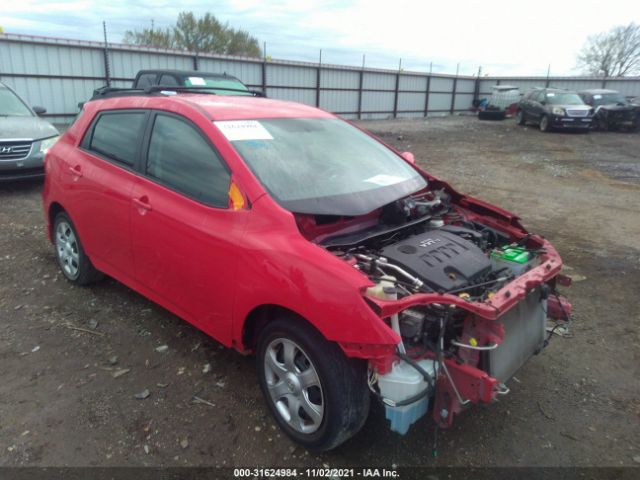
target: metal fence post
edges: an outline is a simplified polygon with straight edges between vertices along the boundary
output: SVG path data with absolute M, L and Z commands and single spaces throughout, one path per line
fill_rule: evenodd
M 426 89 L 425 94 L 424 115 L 425 119 L 428 115 L 429 103 L 430 89 L 431 75 L 428 75 L 427 78 Z
M 400 74 L 400 72 L 402 69 L 402 59 L 400 59 L 399 64 L 398 72 L 396 74 L 395 82 L 394 97 L 393 118 L 397 118 L 398 103 Z
M 111 85 L 110 64 L 109 59 L 108 43 L 107 38 L 106 23 L 107 22 L 103 21 L 104 46 L 103 54 L 104 60 L 105 81 L 107 86 L 110 87 Z
M 453 84 L 452 95 L 450 109 L 450 114 L 452 115 L 454 114 L 457 85 L 457 77 L 454 77 Z
M 358 104 L 357 113 L 358 119 L 362 119 L 362 98 L 363 92 L 364 70 L 364 66 L 365 58 L 363 54 L 363 61 L 362 68 L 360 71 L 359 79 L 358 98 Z
M 604 89 L 606 88 L 607 78 L 605 75 L 602 80 L 602 83 L 601 88 Z
M 479 99 L 480 87 L 481 68 L 481 66 L 478 69 L 478 74 L 475 80 L 474 85 L 474 106 Z
M 267 60 L 266 49 L 266 42 L 264 42 L 263 53 L 263 58 L 261 66 L 261 80 L 262 92 L 265 97 L 267 96 L 266 87 L 267 80 L 266 77 Z
M 193 67 L 195 71 L 198 71 L 199 69 L 199 61 L 197 51 L 193 57 Z
M 320 107 L 320 88 L 321 76 L 322 54 L 322 49 L 320 49 L 319 57 L 319 61 L 317 69 L 316 82 L 316 107 Z

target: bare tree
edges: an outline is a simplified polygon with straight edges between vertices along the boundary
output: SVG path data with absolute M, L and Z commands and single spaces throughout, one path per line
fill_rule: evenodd
M 631 22 L 629 25 L 613 27 L 610 31 L 594 35 L 589 37 L 578 57 L 578 66 L 587 74 L 609 77 L 618 77 L 640 73 L 640 25 Z

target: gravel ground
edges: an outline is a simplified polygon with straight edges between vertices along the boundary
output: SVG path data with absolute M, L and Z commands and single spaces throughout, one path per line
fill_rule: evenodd
M 516 127 L 513 122 L 480 122 L 473 118 L 454 117 L 428 120 L 362 122 L 366 127 L 400 150 L 412 150 L 421 165 L 461 190 L 518 213 L 530 230 L 547 236 L 559 250 L 575 283 L 566 293 L 576 308 L 571 338 L 555 337 L 548 349 L 528 363 L 510 384 L 511 394 L 488 407 L 474 407 L 460 415 L 452 429 L 440 432 L 437 459 L 432 454 L 434 427 L 428 418 L 421 419 L 404 438 L 388 431 L 380 407 L 374 407 L 363 432 L 333 452 L 316 456 L 291 443 L 277 430 L 260 396 L 253 359 L 227 350 L 186 323 L 111 279 L 90 288 L 74 288 L 58 273 L 52 249 L 45 238 L 40 201 L 41 182 L 0 185 L 0 466 L 138 466 L 215 466 L 407 466 L 411 465 L 500 466 L 615 466 L 640 464 L 639 310 L 637 296 L 640 279 L 640 135 L 608 133 L 574 134 L 543 134 L 532 128 Z

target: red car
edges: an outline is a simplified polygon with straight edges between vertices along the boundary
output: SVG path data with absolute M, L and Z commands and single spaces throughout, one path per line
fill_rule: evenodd
M 466 404 L 490 403 L 509 390 L 504 384 L 533 355 L 546 346 L 546 317 L 566 319 L 571 307 L 557 292 L 562 262 L 556 250 L 542 237 L 527 233 L 515 215 L 460 193 L 416 166 L 412 155 L 395 151 L 371 135 L 325 111 L 300 104 L 255 97 L 220 96 L 202 91 L 153 91 L 144 92 L 102 91 L 96 100 L 85 103 L 80 116 L 45 157 L 46 178 L 43 196 L 47 230 L 63 273 L 70 282 L 84 286 L 107 274 L 171 311 L 224 344 L 245 354 L 256 353 L 259 383 L 277 423 L 294 440 L 313 450 L 332 449 L 356 433 L 367 417 L 371 395 L 384 403 L 391 429 L 402 434 L 430 409 L 437 424 L 446 428 Z

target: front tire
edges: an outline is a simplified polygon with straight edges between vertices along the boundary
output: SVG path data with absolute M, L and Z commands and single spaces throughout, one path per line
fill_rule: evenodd
M 60 212 L 55 217 L 53 230 L 56 259 L 61 270 L 66 279 L 75 284 L 80 285 L 87 285 L 96 282 L 102 278 L 104 275 L 95 268 L 85 253 L 74 225 L 69 216 L 64 212 Z
M 325 451 L 336 447 L 358 432 L 365 423 L 369 411 L 370 397 L 366 379 L 367 369 L 365 361 L 347 358 L 337 345 L 326 340 L 321 334 L 305 323 L 302 319 L 293 317 L 271 321 L 260 334 L 257 351 L 257 367 L 260 385 L 266 402 L 281 429 L 294 441 L 313 451 Z
M 539 127 L 541 132 L 548 132 L 550 131 L 550 127 L 549 120 L 547 115 L 543 115 L 540 120 L 540 122 Z
M 522 111 L 521 109 L 517 111 L 516 117 L 516 121 L 517 125 L 523 126 L 525 123 L 525 118 L 523 110 Z

